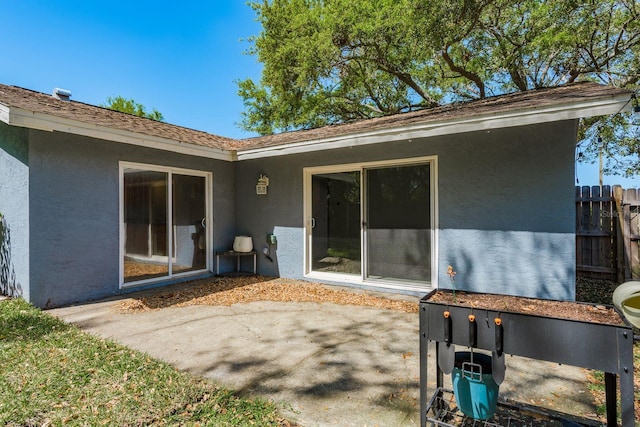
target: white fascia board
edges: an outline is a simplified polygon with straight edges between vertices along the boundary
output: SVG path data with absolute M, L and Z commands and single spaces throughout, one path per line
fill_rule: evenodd
M 235 161 L 235 154 L 231 151 L 182 143 L 171 139 L 154 136 L 87 123 L 11 107 L 8 111 L 8 120 L 3 119 L 2 106 L 0 106 L 0 120 L 11 125 L 46 131 L 57 131 L 128 144 L 153 148 L 183 154 L 228 161 Z
M 437 136 L 510 127 L 544 123 L 614 114 L 625 111 L 629 111 L 631 107 L 630 95 L 625 94 L 601 100 L 578 103 L 561 104 L 543 108 L 532 108 L 524 110 L 507 111 L 500 114 L 487 114 L 453 120 L 444 120 L 367 132 L 363 132 L 269 147 L 245 150 L 239 150 L 237 154 L 238 160 L 246 160 L 340 148 Z
M 10 118 L 9 111 L 9 107 L 2 104 L 0 104 L 0 121 L 5 122 L 3 123 L 9 124 L 9 116 Z

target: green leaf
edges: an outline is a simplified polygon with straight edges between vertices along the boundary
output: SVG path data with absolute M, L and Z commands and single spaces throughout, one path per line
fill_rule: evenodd
M 243 129 L 263 134 L 307 128 L 405 112 L 449 102 L 481 98 L 506 93 L 560 85 L 581 80 L 589 80 L 634 90 L 640 85 L 640 8 L 636 0 L 431 0 L 265 0 L 250 3 L 263 30 L 249 40 L 253 43 L 247 53 L 255 55 L 264 66 L 260 81 L 244 80 L 237 82 L 245 107 L 240 125 Z M 592 136 L 582 142 L 583 158 L 593 160 L 594 153 L 603 151 L 607 157 L 610 171 L 628 174 L 638 172 L 638 129 L 630 116 L 621 116 L 616 119 L 597 121 L 596 129 L 610 128 L 607 132 L 612 138 L 604 151 L 595 146 Z M 582 135 L 593 136 L 593 119 L 583 126 Z

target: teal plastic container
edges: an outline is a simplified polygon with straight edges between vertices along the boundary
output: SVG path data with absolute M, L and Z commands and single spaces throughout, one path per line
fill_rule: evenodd
M 496 410 L 499 390 L 499 386 L 493 378 L 491 367 L 491 356 L 481 353 L 473 353 L 473 362 L 471 359 L 471 352 L 456 352 L 455 357 L 455 363 L 452 372 L 452 376 L 453 390 L 457 405 L 465 416 L 480 420 L 486 420 L 490 418 L 494 415 Z

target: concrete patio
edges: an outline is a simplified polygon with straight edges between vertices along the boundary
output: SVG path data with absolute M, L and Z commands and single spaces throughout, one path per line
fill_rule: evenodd
M 244 395 L 261 397 L 275 401 L 285 417 L 304 426 L 419 426 L 419 361 L 418 314 L 393 310 L 326 303 L 256 302 L 226 306 L 202 306 L 172 307 L 136 313 L 125 313 L 117 309 L 118 300 L 106 300 L 82 305 L 50 310 L 50 313 L 78 326 L 87 332 L 111 339 L 165 361 L 180 369 L 228 385 Z M 508 356 L 506 378 L 500 389 L 502 396 L 528 403 L 587 417 L 595 417 L 595 405 L 586 385 L 586 372 L 582 369 Z M 430 369 L 436 373 L 433 348 L 430 352 Z

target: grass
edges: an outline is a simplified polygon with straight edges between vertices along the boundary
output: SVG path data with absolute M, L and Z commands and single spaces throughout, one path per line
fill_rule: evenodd
M 0 425 L 15 426 L 85 426 L 89 425 L 148 426 L 178 425 L 199 426 L 211 425 L 220 426 L 279 426 L 290 424 L 278 416 L 275 405 L 267 401 L 245 399 L 237 396 L 231 391 L 207 381 L 176 370 L 167 364 L 113 342 L 87 334 L 33 307 L 21 299 L 0 301 Z

